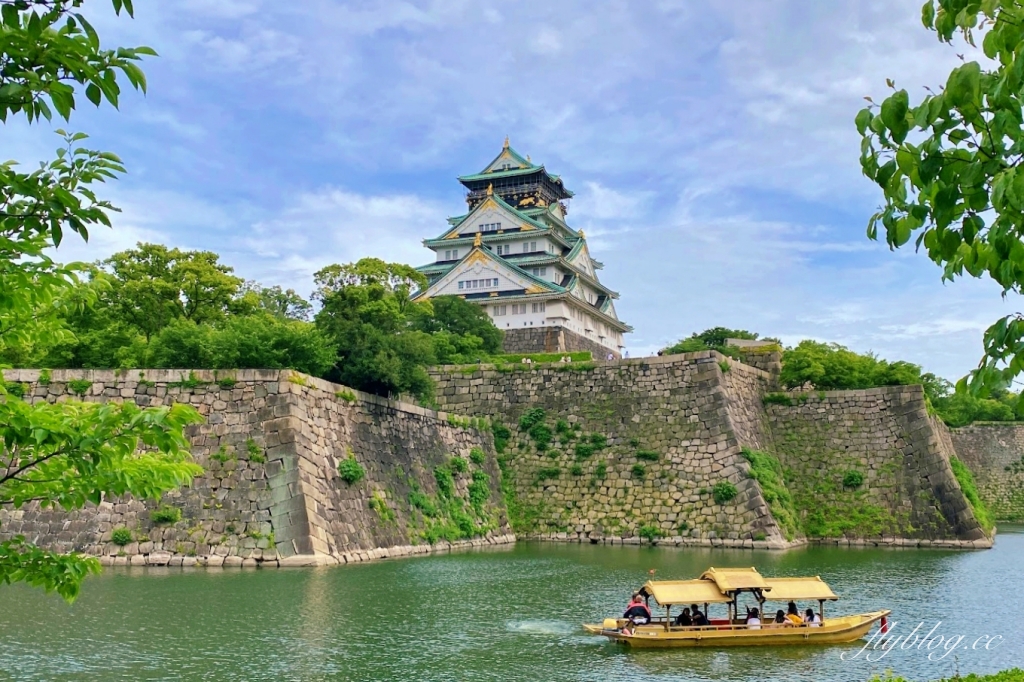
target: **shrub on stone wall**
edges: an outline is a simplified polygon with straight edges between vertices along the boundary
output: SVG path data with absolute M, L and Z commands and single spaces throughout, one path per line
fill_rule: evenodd
M 844 474 L 843 481 L 844 487 L 851 488 L 858 488 L 864 483 L 864 476 L 860 471 L 854 470 L 849 470 Z
M 453 473 L 460 474 L 468 471 L 468 462 L 464 459 L 458 456 L 454 456 L 449 459 L 449 467 Z
M 582 476 L 583 472 L 583 467 L 578 463 L 571 465 L 570 471 L 571 475 L 576 476 Z
M 631 473 L 634 478 L 641 479 L 645 478 L 647 472 L 646 467 L 642 464 L 637 463 L 633 465 L 631 469 Z
M 521 431 L 528 432 L 535 425 L 543 422 L 546 417 L 545 409 L 539 408 L 531 408 L 522 415 L 519 420 L 519 426 Z
M 511 437 L 511 432 L 509 428 L 498 422 L 494 422 L 492 425 L 492 433 L 494 437 L 495 449 L 500 456 L 504 452 Z
M 652 544 L 657 540 L 665 536 L 664 534 L 658 526 L 651 524 L 640 526 L 637 533 L 641 540 L 646 540 Z
M 594 453 L 596 449 L 592 444 L 580 442 L 575 445 L 575 455 L 578 460 L 586 459 Z
M 536 423 L 529 429 L 528 433 L 535 443 L 537 450 L 542 452 L 547 450 L 553 436 L 551 429 L 543 423 Z
M 647 450 L 638 450 L 635 454 L 638 459 L 649 461 L 658 461 L 660 457 L 659 453 L 653 451 Z
M 738 493 L 736 486 L 728 481 L 720 481 L 713 486 L 712 493 L 714 499 L 717 504 L 722 505 L 736 497 Z
M 778 392 L 764 394 L 763 403 L 767 405 L 775 404 L 789 406 L 793 406 L 793 401 L 789 394 Z
M 339 474 L 342 480 L 351 485 L 362 479 L 365 475 L 365 470 L 350 452 L 348 457 L 340 461 L 338 467 Z
M 481 448 L 475 447 L 470 450 L 469 455 L 470 459 L 474 464 L 479 465 L 483 465 L 485 462 L 485 454 Z
M 782 465 L 776 457 L 767 453 L 743 447 L 742 454 L 750 464 L 750 476 L 757 481 L 762 491 L 762 494 L 782 532 L 789 541 L 794 540 L 799 528 L 798 517 L 792 496 L 786 485 Z
M 163 505 L 157 509 L 150 511 L 150 517 L 151 521 L 156 524 L 174 524 L 181 520 L 182 516 L 181 509 L 173 506 Z
M 123 546 L 129 544 L 132 540 L 132 531 L 125 527 L 118 527 L 113 529 L 111 539 L 113 543 L 119 546 Z
M 477 470 L 473 473 L 471 482 L 468 487 L 468 493 L 470 503 L 479 516 L 484 514 L 484 507 L 490 496 L 490 478 L 485 472 Z
M 600 461 L 595 468 L 594 476 L 598 479 L 604 479 L 607 475 L 607 463 L 604 461 Z
M 537 474 L 537 481 L 542 482 L 549 479 L 556 479 L 560 474 L 560 468 L 557 466 L 550 466 L 538 469 Z
M 450 468 L 442 465 L 434 468 L 434 475 L 438 490 L 439 495 L 444 498 L 450 498 L 454 497 L 455 489 L 454 479 Z

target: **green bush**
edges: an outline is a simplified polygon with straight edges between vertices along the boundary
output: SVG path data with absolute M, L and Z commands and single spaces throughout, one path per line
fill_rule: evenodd
M 631 469 L 631 473 L 633 477 L 639 479 L 643 479 L 646 475 L 646 467 L 642 464 L 637 463 L 633 465 Z
M 581 460 L 589 457 L 596 451 L 593 445 L 581 442 L 576 444 L 575 449 L 575 455 L 577 459 Z
M 953 473 L 972 509 L 975 517 L 986 532 L 990 532 L 994 526 L 989 512 L 979 495 L 972 473 L 959 458 L 951 456 L 950 463 Z
M 767 393 L 763 398 L 763 403 L 766 405 L 776 404 L 780 405 L 791 406 L 794 404 L 792 398 L 786 393 L 775 392 L 773 393 Z
M 785 387 L 794 388 L 810 382 L 816 389 L 825 390 L 863 389 L 881 386 L 923 384 L 924 380 L 919 366 L 904 361 L 888 362 L 870 354 L 858 354 L 841 345 L 804 340 L 795 347 L 787 350 L 783 354 L 780 381 Z
M 571 475 L 576 476 L 581 476 L 583 473 L 583 467 L 578 463 L 573 464 L 570 470 Z
M 721 505 L 735 498 L 738 493 L 736 486 L 728 481 L 720 481 L 713 486 L 712 493 L 714 499 L 717 504 Z
M 470 459 L 474 464 L 479 465 L 483 465 L 485 462 L 485 454 L 481 448 L 475 447 L 470 450 L 469 455 Z
M 981 675 L 973 673 L 963 676 L 958 673 L 955 677 L 936 680 L 936 682 L 1024 682 L 1024 670 L 1018 668 L 1015 668 L 987 675 Z M 898 677 L 889 672 L 882 676 L 875 676 L 871 678 L 870 682 L 912 682 L 904 677 Z
M 249 461 L 255 463 L 265 463 L 266 460 L 263 449 L 250 437 L 246 442 L 246 447 L 248 455 Z
M 237 380 L 235 378 L 227 377 L 222 379 L 217 379 L 216 384 L 222 389 L 229 390 L 233 388 L 237 384 Z
M 552 466 L 548 467 L 543 467 L 537 470 L 537 480 L 540 482 L 550 479 L 558 478 L 560 474 L 560 468 L 557 466 Z
M 571 432 L 571 428 L 568 422 L 563 419 L 557 420 L 555 430 L 558 434 L 563 435 Z
M 776 457 L 764 452 L 743 448 L 741 453 L 750 463 L 750 476 L 759 483 L 763 497 L 769 506 L 772 514 L 787 540 L 793 540 L 797 534 L 799 523 L 794 500 L 786 484 L 782 465 Z
M 636 437 L 631 437 L 629 441 L 630 446 L 635 448 L 640 446 L 640 439 Z
M 511 437 L 511 432 L 509 428 L 497 422 L 494 422 L 491 427 L 495 445 L 495 449 L 498 454 L 502 454 L 504 452 Z
M 591 351 L 584 351 L 580 352 L 548 353 L 514 354 L 503 354 L 491 356 L 494 363 L 516 363 L 521 364 L 522 359 L 528 358 L 535 363 L 558 363 L 565 356 L 569 356 L 573 363 L 590 361 L 593 359 Z
M 608 467 L 606 462 L 600 461 L 595 468 L 594 476 L 598 479 L 604 479 L 606 476 Z
M 335 397 L 339 399 L 349 403 L 354 402 L 357 398 L 356 394 L 352 391 L 348 390 L 341 390 L 334 393 Z
M 441 497 L 450 499 L 454 497 L 455 491 L 454 479 L 451 470 L 446 466 L 441 465 L 434 468 L 434 477 L 438 488 L 438 492 Z
M 730 372 L 731 366 L 728 360 L 722 360 L 718 364 L 722 372 L 725 373 Z
M 465 473 L 468 469 L 468 462 L 464 459 L 458 456 L 454 456 L 450 458 L 448 463 L 449 467 L 453 473 L 458 474 Z
M 520 418 L 519 423 L 520 431 L 529 432 L 531 428 L 535 425 L 543 422 L 546 416 L 545 411 L 541 408 L 531 408 L 524 413 Z
M 659 527 L 652 525 L 644 525 L 638 529 L 638 536 L 643 540 L 647 540 L 652 543 L 656 540 L 664 537 L 664 534 Z
M 638 450 L 635 454 L 638 459 L 649 461 L 658 461 L 660 457 L 659 453 L 653 451 L 645 450 Z
M 598 433 L 594 433 L 589 436 L 590 443 L 598 450 L 606 447 L 607 441 L 607 437 L 603 434 Z
M 472 476 L 472 480 L 468 487 L 468 492 L 470 504 L 476 511 L 478 515 L 482 515 L 484 511 L 484 506 L 490 497 L 490 478 L 484 471 L 475 471 Z
M 87 380 L 72 380 L 68 382 L 68 387 L 72 392 L 81 397 L 87 393 L 92 386 L 92 382 Z
M 864 476 L 860 471 L 854 470 L 848 470 L 843 477 L 843 486 L 849 488 L 858 488 L 864 483 Z
M 409 502 L 411 507 L 419 510 L 427 517 L 436 517 L 438 514 L 438 507 L 430 497 L 417 489 L 413 489 L 409 494 Z
M 127 527 L 118 527 L 113 529 L 111 539 L 113 543 L 119 546 L 123 546 L 132 542 L 133 536 L 132 532 Z
M 351 453 L 348 457 L 339 462 L 338 467 L 340 478 L 350 485 L 355 483 L 362 479 L 365 475 L 365 469 L 355 458 Z
M 374 510 L 380 520 L 385 523 L 389 523 L 394 521 L 396 517 L 394 510 L 389 507 L 383 492 L 375 490 L 368 502 L 370 508 Z
M 537 450 L 543 452 L 547 449 L 552 439 L 552 432 L 549 427 L 542 423 L 536 423 L 528 431 L 536 446 Z
M 165 505 L 157 509 L 150 512 L 150 518 L 153 523 L 160 524 L 174 524 L 181 520 L 182 516 L 181 508 Z

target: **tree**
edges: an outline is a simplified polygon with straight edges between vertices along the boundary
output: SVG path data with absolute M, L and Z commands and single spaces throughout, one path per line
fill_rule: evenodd
M 839 344 L 803 340 L 796 347 L 787 349 L 783 353 L 780 381 L 785 387 L 796 388 L 808 383 L 818 390 L 830 390 L 859 389 L 891 385 L 924 384 L 919 366 L 903 361 L 889 362 L 878 358 L 872 354 L 859 354 Z
M 422 331 L 434 334 L 441 332 L 463 337 L 471 336 L 478 340 L 479 344 L 473 344 L 482 355 L 501 353 L 504 332 L 496 327 L 484 309 L 480 306 L 457 296 L 440 296 L 431 299 L 431 309 L 427 309 L 414 320 L 414 327 Z M 470 351 L 464 343 L 462 352 Z
M 714 327 L 692 335 L 663 350 L 662 354 L 674 354 L 703 351 L 712 349 L 730 357 L 739 358 L 739 352 L 737 348 L 726 344 L 727 339 L 733 338 L 738 339 L 756 340 L 760 335 L 744 330 L 736 330 L 719 327 Z
M 200 418 L 189 406 L 142 409 L 134 405 L 69 402 L 32 404 L 11 393 L 0 381 L 0 504 L 20 506 L 29 502 L 71 510 L 110 495 L 130 494 L 149 498 L 188 482 L 201 470 L 190 460 L 184 427 Z M 92 226 L 110 226 L 109 213 L 117 209 L 97 197 L 94 186 L 125 172 L 117 156 L 79 146 L 86 136 L 58 131 L 64 141 L 55 160 L 30 173 L 21 173 L 12 162 L 0 164 L 0 358 L 13 348 L 34 344 L 51 345 L 68 337 L 68 332 L 53 320 L 62 311 L 56 303 L 75 285 L 85 265 L 56 265 L 45 252 L 59 244 L 69 231 L 86 238 Z M 154 52 L 147 48 L 101 49 L 98 34 L 77 10 L 84 0 L 4 0 L 0 5 L 0 122 L 21 113 L 31 122 L 56 115 L 67 121 L 76 105 L 76 85 L 97 107 L 104 101 L 116 107 L 120 94 L 119 75 L 143 91 L 146 83 L 136 61 Z M 80 555 L 46 552 L 17 537 L 0 544 L 0 584 L 24 581 L 74 600 L 85 576 L 98 570 L 97 561 Z M 132 13 L 131 0 L 113 0 L 114 11 Z
M 185 251 L 156 244 L 139 243 L 136 248 L 117 253 L 101 263 L 111 275 L 111 285 L 107 299 L 118 308 L 125 320 L 139 329 L 148 339 L 174 319 L 181 318 L 198 323 L 219 321 L 224 318 L 243 281 L 232 275 L 233 268 L 219 263 L 219 255 L 208 251 Z
M 944 88 L 911 105 L 909 93 L 888 81 L 894 92 L 879 105 L 872 103 L 856 115 L 856 127 L 862 137 L 862 172 L 881 187 L 885 204 L 868 220 L 868 237 L 875 240 L 881 227 L 891 249 L 901 248 L 911 240 L 943 269 L 943 281 L 965 276 L 992 279 L 1002 287 L 1003 295 L 1020 294 L 1024 283 L 1024 115 L 1024 7 L 1016 0 L 927 0 L 922 9 L 923 24 L 947 44 L 959 33 L 967 43 L 966 53 L 975 55 L 978 29 L 985 29 L 981 50 L 989 60 L 984 68 L 977 61 L 960 58 L 965 62 L 950 73 Z M 956 387 L 981 395 L 1009 382 L 1024 370 L 1024 317 L 1018 313 L 998 319 L 984 334 L 984 354 L 978 367 Z
M 245 281 L 240 290 L 239 295 L 231 307 L 233 312 L 244 314 L 257 310 L 261 310 L 282 319 L 303 320 L 309 320 L 312 315 L 313 308 L 311 304 L 300 296 L 292 289 L 283 290 L 280 286 L 265 287 L 254 281 Z

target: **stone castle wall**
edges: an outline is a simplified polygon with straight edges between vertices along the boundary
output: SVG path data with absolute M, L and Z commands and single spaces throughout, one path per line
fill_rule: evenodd
M 989 508 L 995 520 L 1018 522 L 1024 521 L 1024 423 L 979 423 L 949 430 L 949 438 L 958 455 L 973 472 L 980 496 Z
M 948 452 L 926 410 L 920 388 L 906 387 L 792 396 L 793 405 L 765 404 L 766 391 L 774 387 L 777 375 L 709 352 L 581 365 L 538 365 L 499 370 L 488 365 L 463 368 L 442 368 L 435 372 L 438 404 L 465 414 L 486 415 L 505 422 L 513 432 L 504 457 L 512 474 L 529 533 L 544 538 L 600 541 L 633 539 L 652 526 L 670 542 L 753 546 L 781 546 L 789 539 L 802 543 L 804 529 L 812 529 L 812 539 L 913 545 L 986 546 L 991 542 L 979 526 L 951 471 Z M 743 449 L 762 451 L 780 462 L 780 489 L 767 493 L 753 477 Z M 537 438 L 519 428 L 519 419 L 531 409 L 543 408 L 545 425 L 555 433 L 550 448 L 537 448 Z M 783 496 L 799 521 L 787 530 L 776 523 Z M 731 501 L 716 501 L 712 489 L 721 482 L 733 483 L 738 493 Z M 585 458 L 577 456 L 577 447 L 595 436 L 608 444 Z M 842 487 L 845 472 L 854 469 L 861 471 L 865 479 L 855 490 Z M 632 471 L 637 463 L 645 469 L 642 479 Z M 818 519 L 816 513 L 842 509 Z
M 613 351 L 602 345 L 570 330 L 559 327 L 530 327 L 506 330 L 502 349 L 506 353 L 543 353 L 588 351 L 592 353 L 595 360 L 604 360 L 610 352 L 616 360 L 621 356 L 617 351 Z
M 40 384 L 38 370 L 5 371 L 5 380 L 28 383 L 26 399 L 56 401 L 74 397 L 68 381 L 76 379 L 92 382 L 81 398 L 87 401 L 132 400 L 142 406 L 186 403 L 195 407 L 207 420 L 189 431 L 195 457 L 206 472 L 188 488 L 165 495 L 161 503 L 182 509 L 182 521 L 168 525 L 154 524 L 149 517 L 155 502 L 116 498 L 70 513 L 29 506 L 17 510 L 0 508 L 0 540 L 20 534 L 48 549 L 87 552 L 115 564 L 293 565 L 340 562 L 431 551 L 422 535 L 432 521 L 411 506 L 409 494 L 414 488 L 428 495 L 438 494 L 433 468 L 448 463 L 451 456 L 466 458 L 474 447 L 485 453 L 483 465 L 467 462 L 467 473 L 455 478 L 458 497 L 465 498 L 469 476 L 479 468 L 490 480 L 487 533 L 463 545 L 512 541 L 501 495 L 490 432 L 453 425 L 445 414 L 393 402 L 291 372 L 248 370 L 229 372 L 158 370 L 116 372 L 71 370 L 51 371 L 48 384 Z M 338 462 L 352 456 L 365 468 L 365 479 L 350 485 L 339 479 Z M 131 530 L 134 540 L 123 547 L 112 542 L 112 531 L 120 526 Z
M 786 472 L 786 483 L 805 528 L 821 538 L 870 537 L 913 539 L 916 544 L 947 541 L 988 542 L 954 476 L 948 460 L 952 454 L 941 434 L 941 429 L 926 412 L 923 390 L 918 386 L 897 386 L 854 391 L 837 391 L 789 395 L 794 405 L 770 404 L 766 406 L 774 442 L 774 450 Z M 845 477 L 852 472 L 862 476 L 862 483 L 851 484 Z

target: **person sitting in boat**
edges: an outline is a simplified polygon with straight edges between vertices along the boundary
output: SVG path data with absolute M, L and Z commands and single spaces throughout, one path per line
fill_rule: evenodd
M 787 624 L 796 626 L 804 624 L 803 618 L 799 614 L 797 606 L 792 600 L 788 604 L 788 611 L 786 616 Z
M 786 625 L 787 623 L 785 611 L 780 609 L 776 612 L 774 620 L 771 624 L 774 627 L 781 627 Z
M 689 627 L 693 625 L 693 621 L 689 607 L 685 607 L 681 613 L 675 618 L 675 625 L 681 627 Z
M 820 618 L 814 613 L 813 609 L 809 608 L 805 611 L 804 623 L 810 627 L 820 627 L 822 623 Z
M 701 612 L 696 604 L 691 604 L 691 613 L 693 624 L 693 626 L 700 627 L 708 626 L 710 624 L 704 613 Z
M 761 629 L 761 623 L 759 609 L 756 607 L 748 610 L 746 620 L 746 625 L 748 629 Z
M 642 596 L 637 592 L 633 597 L 623 616 L 636 624 L 645 624 L 650 621 L 651 615 L 649 608 L 645 604 Z

